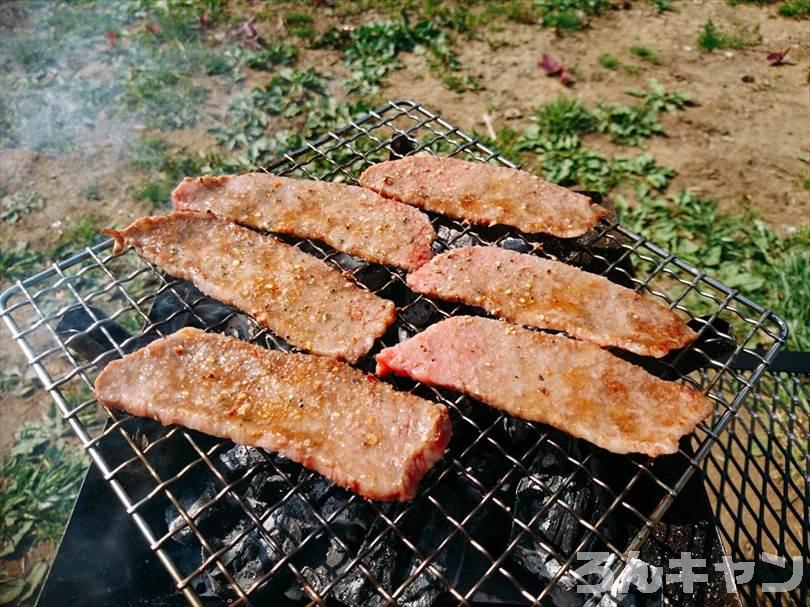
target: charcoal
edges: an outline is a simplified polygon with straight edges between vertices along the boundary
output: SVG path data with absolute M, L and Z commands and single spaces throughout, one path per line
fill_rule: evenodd
M 528 253 L 532 252 L 532 246 L 525 240 L 521 238 L 508 237 L 500 242 L 500 246 L 505 249 L 522 253 Z
M 443 318 L 441 314 L 433 303 L 425 299 L 421 299 L 414 302 L 401 311 L 399 316 L 404 322 L 408 323 L 418 329 L 421 330 Z
M 360 284 L 375 292 L 380 290 L 391 281 L 391 272 L 383 266 L 370 264 L 365 264 L 363 267 L 353 272 L 352 275 L 355 281 Z
M 577 521 L 577 517 L 592 523 L 599 515 L 600 511 L 592 484 L 554 447 L 544 442 L 528 469 L 533 476 L 544 483 L 545 489 L 529 477 L 524 477 L 518 482 L 515 494 L 514 511 L 515 518 L 526 524 L 537 538 L 552 548 L 554 553 L 566 559 L 574 553 L 583 537 L 585 528 Z M 551 580 L 559 572 L 561 564 L 553 554 L 534 541 L 530 534 L 524 533 L 509 558 L 525 570 L 543 580 Z M 550 591 L 555 604 L 562 606 L 581 604 L 581 596 L 576 595 L 577 580 L 566 571 Z M 533 522 L 529 524 L 530 519 L 548 503 L 551 495 L 559 491 L 558 499 Z M 513 523 L 510 539 L 516 538 L 522 529 L 519 525 Z M 567 509 L 560 502 L 567 504 Z M 573 473 L 573 479 L 568 480 Z
M 219 557 L 219 562 L 222 563 L 243 590 L 252 586 L 273 563 L 279 558 L 279 554 L 274 550 L 257 529 L 253 528 L 242 537 L 228 550 Z M 206 586 L 210 591 L 219 596 L 229 596 L 234 592 L 229 589 L 226 578 L 218 568 L 212 566 L 206 573 Z M 244 532 L 250 523 L 246 520 L 240 522 L 234 529 L 223 538 L 223 544 L 227 545 L 232 544 L 239 535 Z M 206 557 L 205 550 L 201 556 Z
M 202 493 L 196 500 L 191 501 L 187 498 L 181 498 L 180 503 L 188 515 L 198 524 L 212 515 L 212 507 L 203 511 L 203 507 L 212 500 L 216 493 L 216 490 L 213 484 L 209 484 Z M 173 534 L 173 540 L 181 544 L 191 544 L 194 540 L 194 534 L 190 527 L 186 526 L 185 521 L 179 514 L 174 507 L 168 507 L 166 511 L 166 522 L 168 526 L 169 532 Z
M 77 304 L 70 307 L 60 318 L 56 328 L 56 332 L 62 340 L 67 341 L 71 350 L 86 360 L 93 360 L 104 354 L 108 355 L 98 365 L 102 366 L 113 359 L 118 357 L 115 347 L 131 337 L 128 333 L 96 306 Z M 100 323 L 92 329 L 87 330 L 97 322 Z
M 473 236 L 469 233 L 464 233 L 458 230 L 441 225 L 437 229 L 437 240 L 446 243 L 448 248 L 453 249 L 468 246 L 474 246 L 476 242 Z
M 256 465 L 267 463 L 265 456 L 257 449 L 253 447 L 241 445 L 235 445 L 234 447 L 220 454 L 219 459 L 228 471 L 235 477 L 239 474 Z
M 515 417 L 509 416 L 505 416 L 502 422 L 502 430 L 507 440 L 506 444 L 516 447 L 527 445 L 533 442 L 538 438 L 538 430 L 530 423 Z
M 193 327 L 219 331 L 239 339 L 248 340 L 253 339 L 257 330 L 256 326 L 247 316 L 220 302 L 204 295 L 190 282 L 184 281 L 165 289 L 158 294 L 153 303 L 148 314 L 149 320 L 157 325 L 144 336 L 153 339 L 159 336 L 158 329 L 164 336 L 173 333 L 184 327 Z
M 331 259 L 335 262 L 344 270 L 352 272 L 365 268 L 369 265 L 368 262 L 345 253 L 338 253 Z

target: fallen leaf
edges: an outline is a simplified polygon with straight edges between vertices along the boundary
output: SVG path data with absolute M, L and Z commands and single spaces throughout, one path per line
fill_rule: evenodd
M 147 23 L 146 25 L 146 29 L 151 33 L 155 35 L 159 34 L 161 30 L 160 25 L 156 23 Z
M 774 66 L 782 65 L 790 49 L 790 47 L 784 51 L 780 52 L 774 52 L 768 53 L 766 58 L 769 63 Z
M 538 64 L 540 68 L 544 70 L 547 75 L 556 75 L 560 73 L 564 69 L 560 63 L 556 59 L 549 55 L 544 53 L 541 58 Z
M 105 34 L 105 38 L 107 42 L 110 49 L 112 49 L 116 46 L 117 42 L 117 36 L 116 32 L 112 31 L 106 31 Z
M 561 82 L 565 85 L 569 85 L 574 83 L 574 78 L 571 72 L 564 68 L 560 71 L 559 75 Z
M 205 10 L 199 17 L 199 22 L 201 26 L 201 27 L 206 28 L 210 25 L 210 18 L 208 10 Z

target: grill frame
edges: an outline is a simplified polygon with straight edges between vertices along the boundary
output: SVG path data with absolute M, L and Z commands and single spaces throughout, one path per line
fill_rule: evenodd
M 116 340 L 108 321 L 121 322 L 130 312 L 147 324 L 140 331 L 156 330 L 169 319 L 150 325 L 147 306 L 157 293 L 176 287 L 151 265 L 139 260 L 136 269 L 118 269 L 120 259 L 138 257 L 129 251 L 120 257 L 109 255 L 110 240 L 84 250 L 11 287 L 0 296 L 0 313 L 27 359 L 64 417 L 186 599 L 193 605 L 203 604 L 192 584 L 196 577 L 214 567 L 232 587 L 236 604 L 251 604 L 250 596 L 262 581 L 243 589 L 219 560 L 229 546 L 214 548 L 197 526 L 201 512 L 190 513 L 173 493 L 172 486 L 201 466 L 222 486 L 215 499 L 235 496 L 251 523 L 261 525 L 262 517 L 241 501 L 237 481 L 227 480 L 212 461 L 228 442 L 223 440 L 207 448 L 197 434 L 180 427 L 165 428 L 153 441 L 131 430 L 131 416 L 105 410 L 109 421 L 103 429 L 93 428 L 79 413 L 99 408 L 93 399 L 67 393 L 73 381 L 92 387 L 91 377 L 110 356 L 102 353 L 90 362 L 82 362 L 70 347 L 92 331 L 101 332 L 120 356 L 139 336 Z M 784 344 L 788 328 L 779 317 L 664 250 L 612 222 L 577 241 L 573 259 L 582 254 L 602 263 L 605 272 L 618 273 L 692 317 L 684 303 L 689 295 L 714 303 L 700 334 L 717 318 L 728 317 L 747 329 L 731 356 L 718 359 L 698 348 L 691 349 L 706 359 L 704 370 L 683 378 L 711 393 L 717 409 L 692 440 L 694 451 L 681 449 L 676 457 L 684 469 L 673 482 L 659 479 L 647 458 L 629 458 L 636 471 L 627 488 L 613 494 L 610 509 L 625 509 L 641 521 L 630 541 L 614 547 L 608 540 L 610 569 L 616 576 L 624 566 L 629 553 L 638 550 L 693 474 L 700 469 L 717 440 Z M 403 137 L 422 139 L 416 147 L 507 166 L 516 166 L 415 101 L 396 99 L 284 156 L 266 170 L 318 178 L 355 179 L 368 157 L 398 149 Z M 150 502 L 162 499 L 175 508 L 209 558 L 191 573 L 176 564 L 165 547 L 178 530 L 159 533 L 153 520 L 142 513 Z M 168 441 L 187 441 L 197 457 L 169 478 L 164 476 L 149 459 Z M 420 497 L 444 513 L 476 551 L 476 541 L 461 521 L 453 520 L 430 492 L 450 472 L 460 473 L 472 484 L 481 482 L 455 457 L 420 492 Z M 71 306 L 80 306 L 94 322 L 81 333 L 64 339 L 52 326 Z M 626 502 L 635 483 L 650 480 L 662 495 L 650 512 L 642 512 Z M 286 555 L 264 575 L 270 576 L 284 566 L 296 577 L 313 604 L 325 604 L 327 590 L 314 588 Z M 583 457 L 573 454 L 540 426 L 539 437 L 529 452 L 541 445 L 551 445 L 588 475 L 586 466 L 594 451 Z M 103 443 L 112 435 L 128 444 L 134 455 L 123 463 L 107 462 Z M 125 477 L 127 466 L 140 466 L 155 483 L 143 496 L 128 486 Z M 398 524 L 408 515 L 407 505 L 393 518 L 373 504 L 387 534 L 392 533 L 407 545 L 410 539 L 402 534 Z M 93 306 L 107 296 L 124 302 L 107 320 L 97 317 Z M 462 416 L 463 397 L 430 388 L 429 393 Z M 460 223 L 443 221 L 456 226 L 455 242 L 467 237 L 482 243 L 478 229 Z M 447 593 L 458 604 L 472 604 L 473 591 L 459 591 L 444 579 Z M 473 449 L 481 442 L 502 449 L 491 437 L 490 430 L 506 416 L 502 413 L 467 449 Z M 733 361 L 743 354 L 756 362 L 753 371 L 742 374 L 732 370 Z M 650 269 L 641 279 L 630 275 L 620 263 L 628 258 Z M 433 562 L 439 550 L 423 556 L 411 545 L 426 570 L 443 579 Z M 622 250 L 618 260 L 602 257 L 594 243 L 607 243 Z M 509 552 L 493 556 L 490 575 L 500 572 L 507 580 L 511 574 L 502 566 Z M 481 487 L 485 502 L 506 508 L 497 502 L 496 490 L 508 480 L 502 479 L 493 488 Z M 142 280 L 157 280 L 158 290 L 145 295 L 132 292 Z M 334 252 L 319 244 L 306 243 L 315 252 L 337 266 Z M 554 505 L 570 508 L 560 497 L 552 491 L 536 519 Z M 377 585 L 381 598 L 395 602 L 407 586 L 401 585 L 392 592 Z M 529 601 L 541 602 L 554 586 L 555 579 L 539 594 L 522 595 Z M 290 499 L 302 498 L 305 481 L 290 484 Z M 339 538 L 328 519 L 321 517 L 319 532 Z M 599 522 L 579 521 L 597 539 L 600 535 Z M 96 272 L 105 278 L 103 284 L 87 291 L 85 287 Z M 563 566 L 557 579 L 573 566 L 573 557 L 558 556 Z M 273 347 L 283 347 L 261 330 L 255 337 Z M 316 175 L 311 166 L 316 159 L 331 170 Z M 723 383 L 732 377 L 736 390 L 723 396 Z M 528 470 L 521 459 L 508 474 Z M 33 319 L 21 322 L 22 311 L 31 308 Z M 391 273 L 392 284 L 404 280 L 404 273 Z M 601 594 L 583 598 L 591 605 L 600 602 Z M 312 504 L 306 504 L 317 518 L 320 514 Z M 513 230 L 496 242 L 516 236 Z M 672 291 L 663 291 L 659 283 L 672 286 Z M 365 564 L 356 557 L 361 573 Z M 47 346 L 40 345 L 42 330 Z M 284 473 L 269 459 L 276 472 Z M 765 349 L 753 347 L 764 341 Z

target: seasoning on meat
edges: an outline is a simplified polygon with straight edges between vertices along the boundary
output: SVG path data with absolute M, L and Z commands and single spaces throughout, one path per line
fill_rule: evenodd
M 525 233 L 544 233 L 566 238 L 580 236 L 596 225 L 599 220 L 607 215 L 606 210 L 592 203 L 588 197 L 548 182 L 525 171 L 450 158 L 444 158 L 428 155 L 415 155 L 370 166 L 360 177 L 360 184 L 384 196 L 451 217 L 489 225 L 502 224 L 516 227 Z
M 406 341 L 381 351 L 376 357 L 378 374 L 396 373 L 430 385 L 443 386 L 469 395 L 489 405 L 523 419 L 545 423 L 616 453 L 643 453 L 652 456 L 676 452 L 679 438 L 691 432 L 712 410 L 711 401 L 699 392 L 685 385 L 664 381 L 594 345 L 557 335 L 544 334 L 492 319 L 460 316 L 441 321 Z
M 515 323 L 563 331 L 574 337 L 594 342 L 603 346 L 615 346 L 642 355 L 661 357 L 673 349 L 684 347 L 695 339 L 696 335 L 675 313 L 659 302 L 646 298 L 634 291 L 618 285 L 605 278 L 559 262 L 493 247 L 462 247 L 439 255 L 407 278 L 408 285 L 415 291 L 442 299 L 482 307 L 490 313 Z
M 430 259 L 435 233 L 427 217 L 415 208 L 384 198 L 366 188 L 338 183 L 287 178 L 267 173 L 252 173 L 238 176 L 188 177 L 173 191 L 172 198 L 175 208 L 185 210 L 207 211 L 226 219 L 261 230 L 320 240 L 336 249 L 376 263 L 391 265 L 412 271 Z
M 253 316 L 259 324 L 301 349 L 354 362 L 367 352 L 395 319 L 394 304 L 365 291 L 348 280 L 338 271 L 296 248 L 208 214 L 180 211 L 164 216 L 141 218 L 122 231 L 111 230 L 105 231 L 116 239 L 115 253 L 132 244 L 142 257 L 162 267 L 167 273 L 191 281 L 204 293 Z
M 407 500 L 414 497 L 420 479 L 442 456 L 451 434 L 447 408 L 393 388 L 339 361 L 330 358 L 273 351 L 221 335 L 187 327 L 107 366 L 99 376 L 94 387 L 100 404 L 157 420 L 164 424 L 178 424 L 219 437 L 278 452 L 318 472 L 338 484 L 373 500 Z

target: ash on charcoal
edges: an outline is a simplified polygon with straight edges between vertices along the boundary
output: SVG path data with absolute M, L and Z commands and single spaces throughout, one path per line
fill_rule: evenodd
M 525 239 L 509 237 L 504 239 L 499 243 L 501 248 L 521 253 L 531 253 L 533 248 Z
M 235 445 L 234 447 L 222 453 L 218 456 L 227 471 L 231 473 L 241 473 L 254 466 L 267 463 L 266 457 L 257 449 L 253 447 L 241 445 Z
M 280 556 L 269 544 L 255 526 L 240 537 L 252 523 L 246 520 L 241 520 L 222 540 L 222 545 L 232 545 L 232 547 L 223 553 L 218 560 L 228 571 L 243 590 L 250 588 Z M 211 566 L 207 571 L 204 579 L 207 590 L 219 596 L 231 596 L 233 593 L 223 573 L 215 566 Z M 204 560 L 208 556 L 203 549 L 201 556 Z
M 191 501 L 186 497 L 179 500 L 181 505 L 188 515 L 196 524 L 212 515 L 212 507 L 203 511 L 204 506 L 214 498 L 216 491 L 213 484 L 209 484 L 202 493 L 196 500 Z M 173 506 L 166 509 L 166 520 L 169 531 L 176 542 L 183 544 L 191 544 L 194 540 L 194 534 L 190 527 L 186 525 L 185 520 L 177 511 Z
M 469 233 L 462 233 L 464 232 L 441 225 L 437 227 L 437 240 L 445 243 L 448 249 L 458 248 L 468 246 L 473 246 L 477 244 L 475 238 Z

